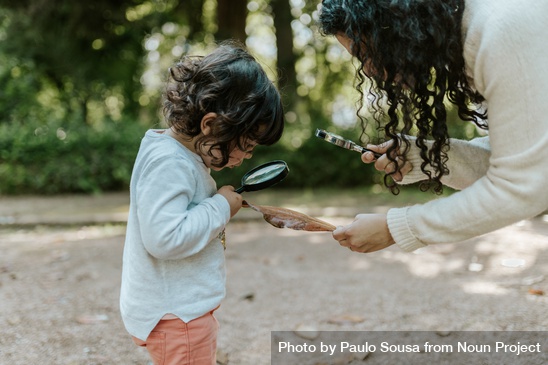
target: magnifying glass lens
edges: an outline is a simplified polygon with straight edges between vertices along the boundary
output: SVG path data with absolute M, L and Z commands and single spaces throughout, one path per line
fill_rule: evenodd
M 275 160 L 256 167 L 248 172 L 244 175 L 241 182 L 242 186 L 234 191 L 240 193 L 246 191 L 255 191 L 264 189 L 273 185 L 283 180 L 289 171 L 288 167 L 285 161 L 279 160 Z
M 273 178 L 282 172 L 286 167 L 285 165 L 281 164 L 274 164 L 261 169 L 254 172 L 249 175 L 244 177 L 244 183 L 247 185 L 260 183 L 269 180 Z

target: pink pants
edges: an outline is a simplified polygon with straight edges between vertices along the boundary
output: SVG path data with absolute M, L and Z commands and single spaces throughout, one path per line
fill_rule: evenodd
M 149 353 L 153 361 L 154 365 L 216 365 L 216 347 L 217 335 L 219 327 L 218 322 L 211 312 L 198 318 L 186 323 L 179 319 L 161 320 L 150 334 L 146 341 L 141 340 L 133 337 L 133 341 L 139 346 L 145 347 Z

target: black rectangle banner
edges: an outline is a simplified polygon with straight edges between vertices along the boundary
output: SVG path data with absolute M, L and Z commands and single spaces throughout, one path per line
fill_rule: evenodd
M 547 332 L 543 331 L 456 331 L 452 332 L 430 331 L 338 331 L 306 332 L 276 331 L 271 333 L 271 365 L 316 365 L 347 364 L 354 365 L 363 364 L 367 365 L 432 364 L 478 364 L 539 365 L 548 364 L 548 347 Z

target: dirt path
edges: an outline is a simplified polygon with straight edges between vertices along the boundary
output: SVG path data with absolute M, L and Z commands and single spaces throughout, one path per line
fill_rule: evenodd
M 270 363 L 270 331 L 306 329 L 319 330 L 548 330 L 548 222 L 539 217 L 464 243 L 431 247 L 414 254 L 404 253 L 395 248 L 368 255 L 357 254 L 339 247 L 328 233 L 310 233 L 274 228 L 261 221 L 231 223 L 227 231 L 227 258 L 228 290 L 226 299 L 217 313 L 221 328 L 219 343 L 220 360 L 224 363 L 242 365 L 265 365 Z M 132 344 L 121 323 L 118 312 L 121 255 L 125 227 L 120 224 L 95 226 L 12 228 L 0 228 L 0 321 L 3 331 L 0 341 L 0 365 L 149 364 L 147 354 Z M 334 224 L 345 223 L 352 219 L 328 218 Z

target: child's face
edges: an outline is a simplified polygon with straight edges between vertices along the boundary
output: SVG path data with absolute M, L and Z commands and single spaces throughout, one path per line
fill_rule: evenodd
M 246 138 L 242 138 L 239 144 L 235 143 L 233 148 L 229 155 L 229 160 L 226 165 L 220 167 L 212 166 L 213 159 L 221 159 L 221 154 L 219 150 L 213 149 L 209 146 L 202 147 L 210 150 L 205 153 L 200 153 L 205 164 L 209 168 L 215 171 L 219 171 L 226 167 L 231 168 L 241 165 L 244 159 L 250 159 L 252 156 L 253 150 L 257 144 L 257 142 L 250 140 Z M 202 133 L 205 135 L 211 133 L 211 123 L 217 116 L 217 114 L 210 112 L 205 115 L 202 119 L 201 126 Z M 213 156 L 208 155 L 210 151 Z M 238 148 L 242 145 L 243 149 Z
M 252 156 L 253 150 L 257 144 L 256 142 L 252 141 L 243 141 L 242 145 L 245 148 L 242 150 L 236 145 L 229 155 L 229 161 L 225 166 L 221 167 L 216 167 L 211 164 L 212 160 L 211 156 L 203 156 L 204 163 L 210 168 L 215 171 L 219 171 L 226 167 L 227 168 L 232 168 L 241 165 L 244 159 L 250 159 Z M 215 157 L 220 158 L 220 153 L 215 150 L 210 151 Z

